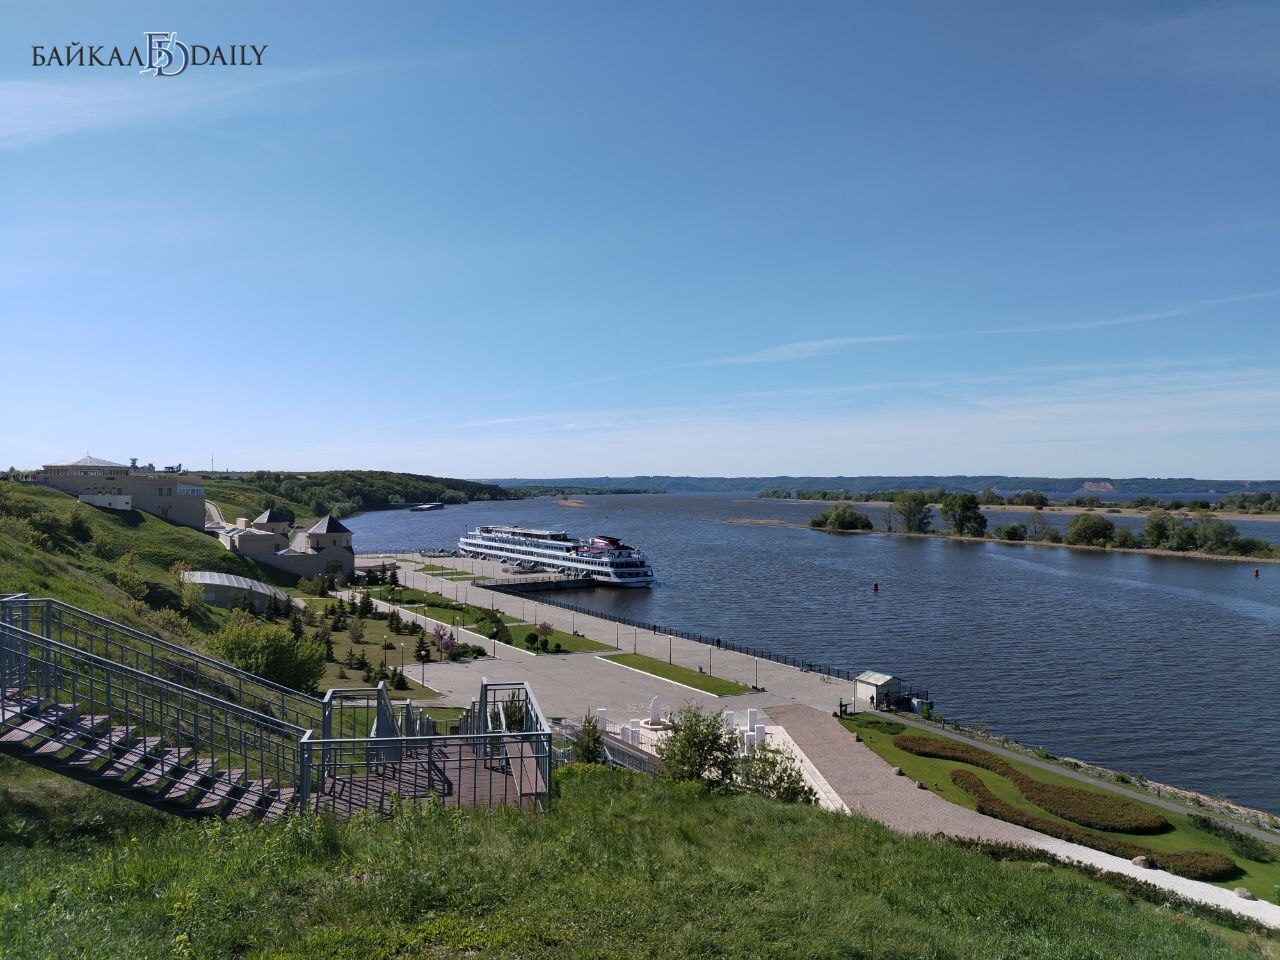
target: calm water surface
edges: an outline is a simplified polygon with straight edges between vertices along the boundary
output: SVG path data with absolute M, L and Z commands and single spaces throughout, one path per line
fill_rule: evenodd
M 1280 565 L 1238 563 L 1085 552 L 1050 547 L 875 536 L 835 536 L 805 529 L 727 523 L 734 519 L 772 519 L 804 524 L 824 504 L 761 500 L 732 494 L 584 496 L 585 509 L 563 508 L 550 498 L 506 503 L 477 503 L 431 512 L 386 511 L 349 519 L 358 549 L 456 545 L 458 535 L 478 523 L 514 523 L 620 536 L 649 554 L 659 581 L 651 590 L 590 590 L 569 595 L 578 602 L 605 611 L 716 635 L 849 669 L 883 669 L 929 689 L 939 711 L 1031 744 L 1280 813 Z M 1277 540 L 1280 523 L 1239 522 L 1240 534 Z M 1023 516 L 999 512 L 992 523 L 1016 522 Z M 879 508 L 867 510 L 879 524 Z

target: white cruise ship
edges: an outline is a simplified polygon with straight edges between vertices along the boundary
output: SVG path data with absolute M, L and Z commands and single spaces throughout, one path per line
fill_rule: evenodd
M 648 587 L 654 578 L 647 556 L 613 537 L 599 536 L 589 540 L 573 540 L 566 532 L 529 529 L 511 526 L 481 526 L 458 539 L 459 550 L 464 556 L 505 562 L 529 569 L 535 569 L 594 579 L 602 583 L 627 587 Z

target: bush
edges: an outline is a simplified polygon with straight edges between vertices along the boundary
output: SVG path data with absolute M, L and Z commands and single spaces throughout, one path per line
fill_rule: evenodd
M 805 780 L 795 759 L 789 754 L 768 745 L 758 745 L 740 760 L 739 774 L 742 787 L 746 791 L 783 803 L 794 803 L 815 804 L 818 796 Z
M 1025 524 L 1008 524 L 995 527 L 993 531 L 995 538 L 1007 541 L 1019 542 L 1027 540 L 1027 528 Z
M 730 786 L 734 781 L 738 766 L 738 739 L 735 733 L 726 729 L 723 718 L 717 714 L 704 712 L 696 706 L 689 705 L 682 708 L 674 715 L 672 732 L 658 744 L 657 750 L 662 776 L 679 781 L 696 781 L 710 787 Z
M 1090 514 L 1080 514 L 1072 518 L 1068 526 L 1065 539 L 1069 545 L 1079 545 L 1105 546 L 1115 538 L 1115 526 L 1113 521 L 1101 516 Z
M 840 531 L 861 530 L 873 530 L 873 523 L 867 515 L 855 510 L 847 504 L 839 503 L 815 516 L 809 522 L 810 526 L 823 529 Z
M 1218 820 L 1199 814 L 1192 814 L 1189 818 L 1194 826 L 1210 834 L 1225 840 L 1233 852 L 1246 859 L 1261 863 L 1269 863 L 1274 861 L 1278 852 L 1275 847 Z
M 968 763 L 991 771 L 1013 782 L 1027 800 L 1055 815 L 1093 829 L 1130 833 L 1158 833 L 1170 828 L 1168 821 L 1158 813 L 1118 795 L 1048 783 L 1031 777 L 996 755 L 970 744 L 943 738 L 905 734 L 894 737 L 894 745 L 917 755 Z
M 1200 880 L 1225 880 L 1240 874 L 1239 867 L 1231 858 L 1217 852 L 1200 850 L 1168 852 L 1158 852 L 1136 843 L 1091 832 L 1069 824 L 1063 824 L 1021 809 L 997 797 L 976 774 L 958 767 L 950 773 L 951 781 L 975 798 L 978 812 L 1062 839 L 1130 859 L 1140 855 L 1148 857 L 1155 866 L 1184 877 Z
M 233 611 L 226 625 L 210 638 L 210 646 L 215 652 L 237 666 L 279 684 L 301 691 L 314 692 L 324 672 L 324 647 L 312 637 L 295 635 L 287 629 L 257 621 L 245 611 Z
M 895 736 L 905 731 L 905 726 L 895 721 L 889 720 L 870 714 L 859 715 L 856 722 L 858 726 Z

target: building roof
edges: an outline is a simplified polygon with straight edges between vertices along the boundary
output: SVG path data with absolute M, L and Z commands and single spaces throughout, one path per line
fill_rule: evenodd
M 327 533 L 331 534 L 338 533 L 350 533 L 351 531 L 347 528 L 338 520 L 330 515 L 322 518 L 307 531 L 309 534 L 316 533 L 320 534 Z
M 221 535 L 234 538 L 240 538 L 244 537 L 251 538 L 276 538 L 279 534 L 250 527 L 246 528 L 238 527 L 224 527 L 220 532 Z
M 859 682 L 867 683 L 878 686 L 882 686 L 898 679 L 890 675 L 873 671 L 864 671 L 855 679 Z
M 85 456 L 77 459 L 69 459 L 45 464 L 45 466 L 55 466 L 64 467 L 73 466 L 96 467 L 107 467 L 128 469 L 127 465 L 105 460 L 86 454 Z
M 273 506 L 254 519 L 253 523 L 286 523 L 291 522 L 289 517 Z
M 283 602 L 288 599 L 284 593 L 276 588 L 260 581 L 237 575 L 211 571 L 189 571 L 182 574 L 183 581 L 195 583 L 204 586 L 222 586 L 244 591 L 275 597 Z

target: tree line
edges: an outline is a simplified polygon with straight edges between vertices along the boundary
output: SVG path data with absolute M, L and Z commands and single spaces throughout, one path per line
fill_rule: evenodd
M 989 536 L 1006 542 L 1032 541 L 1084 546 L 1208 553 L 1227 556 L 1280 557 L 1280 550 L 1258 538 L 1240 536 L 1234 524 L 1203 511 L 1190 519 L 1159 508 L 1150 514 L 1142 531 L 1117 526 L 1109 517 L 1093 513 L 1080 513 L 1071 519 L 1064 533 L 1052 527 L 1041 513 L 1033 513 L 1028 521 L 995 526 Z M 885 515 L 883 531 L 925 534 L 934 532 L 934 511 L 928 491 L 898 491 Z M 982 512 L 983 503 L 977 494 L 957 492 L 942 496 L 939 511 L 946 535 L 988 538 L 988 519 Z M 871 517 L 854 509 L 849 503 L 838 503 L 810 519 L 810 527 L 841 532 L 874 530 Z

